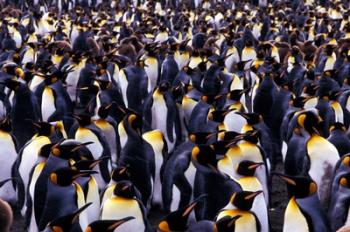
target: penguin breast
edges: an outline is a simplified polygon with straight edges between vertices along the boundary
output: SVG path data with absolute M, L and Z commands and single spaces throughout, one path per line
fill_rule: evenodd
M 309 230 L 307 221 L 305 217 L 302 213 L 294 197 L 289 201 L 289 202 L 286 209 L 284 217 L 284 221 L 283 232 L 296 231 L 304 232 L 308 232 Z

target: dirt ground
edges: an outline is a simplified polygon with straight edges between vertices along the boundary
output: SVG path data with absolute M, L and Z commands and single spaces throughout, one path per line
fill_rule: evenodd
M 269 212 L 269 216 L 271 228 L 271 232 L 282 232 L 283 220 L 284 210 L 287 204 L 287 196 L 285 183 L 281 179 L 277 177 L 273 177 L 272 182 L 272 190 L 271 203 Z M 14 222 L 10 232 L 24 232 L 24 220 L 21 216 L 18 210 L 14 210 Z M 159 212 L 151 212 L 150 219 L 153 225 L 157 225 L 159 221 L 163 216 L 163 214 Z M 281 164 L 277 165 L 277 172 L 282 172 L 282 165 Z

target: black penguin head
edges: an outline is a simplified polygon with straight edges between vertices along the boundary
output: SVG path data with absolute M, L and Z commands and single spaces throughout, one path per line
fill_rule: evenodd
M 180 231 L 185 231 L 187 227 L 187 222 L 190 214 L 196 206 L 201 200 L 206 197 L 206 195 L 202 195 L 192 202 L 192 203 L 185 207 L 176 211 L 172 212 L 162 219 L 158 226 L 159 231 L 163 232 Z
M 230 91 L 227 96 L 227 98 L 233 101 L 240 101 L 241 98 L 244 93 L 248 91 L 246 90 L 250 90 L 249 89 L 239 90 L 240 89 L 237 89 Z
M 73 140 L 67 140 L 60 143 L 58 143 L 54 145 L 51 149 L 51 154 L 57 157 L 67 160 L 71 159 L 75 160 L 86 159 L 93 159 L 93 157 L 90 151 L 86 146 L 93 143 L 93 142 L 80 143 Z
M 39 122 L 31 121 L 30 119 L 30 121 L 33 125 L 37 131 L 38 136 L 50 136 L 55 133 L 55 127 L 49 123 L 45 122 Z
M 237 112 L 237 114 L 238 114 L 245 118 L 246 119 L 248 124 L 253 125 L 257 124 L 263 121 L 263 119 L 261 115 L 256 113 L 249 113 Z
M 214 172 L 219 173 L 218 169 L 217 168 L 217 163 L 216 154 L 213 148 L 215 148 L 213 146 L 209 145 L 197 145 L 199 146 L 195 146 L 192 150 L 192 161 L 196 168 L 201 171 L 208 172 Z
M 126 180 L 130 180 L 130 174 L 127 169 L 127 167 L 123 167 L 119 166 L 117 168 L 113 169 L 112 173 L 111 174 L 111 179 L 116 182 L 124 181 Z
M 291 176 L 284 174 L 278 173 L 274 173 L 272 174 L 277 175 L 280 177 L 286 182 L 289 196 L 291 197 L 300 198 L 304 198 L 312 195 L 316 193 L 317 191 L 317 185 L 311 178 L 302 176 Z
M 216 110 L 209 112 L 208 119 L 216 122 L 222 123 L 224 120 L 227 114 L 234 110 L 235 109 L 227 109 L 223 110 Z
M 244 176 L 254 176 L 256 169 L 260 166 L 264 164 L 265 163 L 257 163 L 252 161 L 246 160 L 239 162 L 237 169 L 237 173 Z
M 219 132 L 215 131 L 213 132 L 201 132 L 191 133 L 189 134 L 189 138 L 193 143 L 198 144 L 204 144 L 208 143 L 208 141 L 212 140 L 216 140 L 217 136 Z
M 86 177 L 96 173 L 95 171 L 87 170 L 82 171 L 80 170 L 76 170 L 66 167 L 62 168 L 60 168 L 54 171 L 50 174 L 50 181 L 54 184 L 61 186 L 68 186 L 72 184 L 77 178 L 82 177 Z
M 72 167 L 73 169 L 80 170 L 91 170 L 96 166 L 103 161 L 107 160 L 110 158 L 106 156 L 104 157 L 102 157 L 96 160 L 80 160 L 74 163 Z
M 257 130 L 251 130 L 249 131 L 248 131 L 244 134 L 240 135 L 242 136 L 237 136 L 238 141 L 239 140 L 243 140 L 256 144 L 259 142 L 260 132 Z
M 344 124 L 339 122 L 335 122 L 330 128 L 330 132 L 337 130 L 338 131 L 346 132 L 347 130 L 347 129 Z
M 50 143 L 48 144 L 47 144 L 41 147 L 39 151 L 38 156 L 42 157 L 47 159 L 51 153 L 51 150 L 54 145 L 55 147 L 55 144 L 54 143 Z
M 163 93 L 169 90 L 170 88 L 170 83 L 168 82 L 164 82 L 160 83 L 160 84 L 158 88 L 158 90 L 162 93 Z
M 315 113 L 311 111 L 304 111 L 297 116 L 297 120 L 298 126 L 305 129 L 308 133 L 313 134 L 319 134 L 319 129 L 322 122 L 322 119 Z
M 11 132 L 12 130 L 12 125 L 11 120 L 9 116 L 7 116 L 1 120 L 0 123 L 0 130 L 4 131 L 5 132 Z
M 4 65 L 3 65 L 1 69 L 4 72 L 12 76 L 18 77 L 20 78 L 24 78 L 24 74 L 25 74 L 22 68 L 16 64 L 14 63 L 9 63 Z
M 142 128 L 142 118 L 137 114 L 130 114 L 125 117 L 126 121 L 125 121 L 124 125 L 127 125 L 128 128 L 132 129 L 138 133 L 139 134 L 141 134 Z
M 237 220 L 241 217 L 241 215 L 237 215 L 233 217 L 227 216 L 226 216 L 220 219 L 216 222 L 215 223 L 214 227 L 217 227 L 213 230 L 215 231 L 220 232 L 230 232 L 235 231 L 235 224 Z
M 111 102 L 111 104 L 103 106 L 101 106 L 98 110 L 98 116 L 103 119 L 106 119 L 108 116 L 111 108 L 113 104 Z
M 80 127 L 85 127 L 91 124 L 91 116 L 85 113 L 83 114 L 73 114 L 73 116 L 78 122 Z
M 126 222 L 134 219 L 134 217 L 128 217 L 118 220 L 99 220 L 95 221 L 88 225 L 88 226 L 85 231 L 86 232 L 112 232 L 116 230 L 119 226 Z
M 1 80 L 0 84 L 4 85 L 11 90 L 16 92 L 20 90 L 22 85 L 23 85 L 22 83 L 16 80 L 10 79 L 6 79 L 8 80 L 2 81 Z
M 308 99 L 309 98 L 303 97 L 298 97 L 291 99 L 289 103 L 291 106 L 302 109 L 303 108 L 305 103 Z
M 233 193 L 230 199 L 230 203 L 235 206 L 239 209 L 245 211 L 249 211 L 251 208 L 253 204 L 255 197 L 261 193 L 263 192 L 261 191 L 252 192 L 250 191 L 238 191 L 240 192 Z
M 135 187 L 132 183 L 133 182 L 127 181 L 121 181 L 116 184 L 116 185 L 113 192 L 115 196 L 121 197 L 125 198 L 130 199 L 134 198 L 136 196 L 136 192 Z
M 54 221 L 49 222 L 48 226 L 47 227 L 51 229 L 54 232 L 71 231 L 72 228 L 75 222 L 76 223 L 78 221 L 80 213 L 82 212 L 92 204 L 93 203 L 87 203 L 87 204 L 80 208 L 74 212 L 63 216 L 53 220 Z

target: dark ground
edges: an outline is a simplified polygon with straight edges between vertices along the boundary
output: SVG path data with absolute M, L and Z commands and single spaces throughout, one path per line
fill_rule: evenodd
M 278 232 L 282 231 L 283 221 L 284 210 L 287 204 L 287 196 L 285 183 L 278 177 L 274 176 L 272 180 L 272 194 L 270 207 L 269 214 L 271 228 L 271 232 Z M 24 220 L 21 216 L 19 211 L 15 209 L 14 214 L 14 222 L 10 232 L 24 232 Z M 159 221 L 163 215 L 163 214 L 158 211 L 152 211 L 150 217 L 150 221 L 151 219 L 152 224 L 156 225 Z M 283 172 L 283 168 L 281 162 L 277 167 L 277 172 Z

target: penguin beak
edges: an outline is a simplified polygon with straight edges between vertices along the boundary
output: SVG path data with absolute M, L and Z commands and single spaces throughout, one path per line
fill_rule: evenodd
M 295 181 L 291 178 L 284 174 L 280 173 L 271 173 L 272 175 L 276 175 L 283 179 L 286 183 L 291 185 L 295 186 L 297 185 Z
M 85 170 L 83 171 L 79 171 L 79 173 L 73 176 L 72 179 L 74 180 L 80 177 L 85 177 L 93 174 L 97 174 L 99 172 L 90 170 Z
M 82 143 L 78 145 L 72 149 L 71 148 L 71 152 L 75 152 L 81 148 L 88 145 L 92 144 L 95 142 L 90 142 L 92 141 L 88 142 Z
M 93 163 L 88 167 L 93 168 L 100 163 L 105 160 L 108 160 L 110 158 L 107 156 L 103 156 L 105 157 L 102 157 L 99 159 L 93 162 Z
M 136 218 L 132 217 L 127 217 L 125 218 L 124 218 L 120 220 L 119 220 L 110 226 L 108 228 L 109 231 L 113 231 L 121 225 L 126 222 L 132 220 Z
M 260 166 L 264 164 L 262 161 L 261 163 L 257 163 L 249 166 L 248 169 L 253 170 L 251 169 L 255 169 Z
M 255 192 L 248 195 L 243 198 L 246 200 L 254 199 L 257 195 L 258 195 L 264 191 L 259 190 L 261 191 L 259 191 Z
M 237 215 L 233 217 L 232 217 L 230 222 L 229 222 L 227 226 L 229 227 L 229 228 L 233 226 L 233 225 L 238 219 L 242 217 L 241 215 Z
M 72 224 L 79 219 L 79 217 L 80 213 L 84 211 L 86 209 L 91 205 L 92 205 L 92 202 L 88 203 L 83 206 L 77 210 L 74 214 L 74 216 L 71 221 Z

